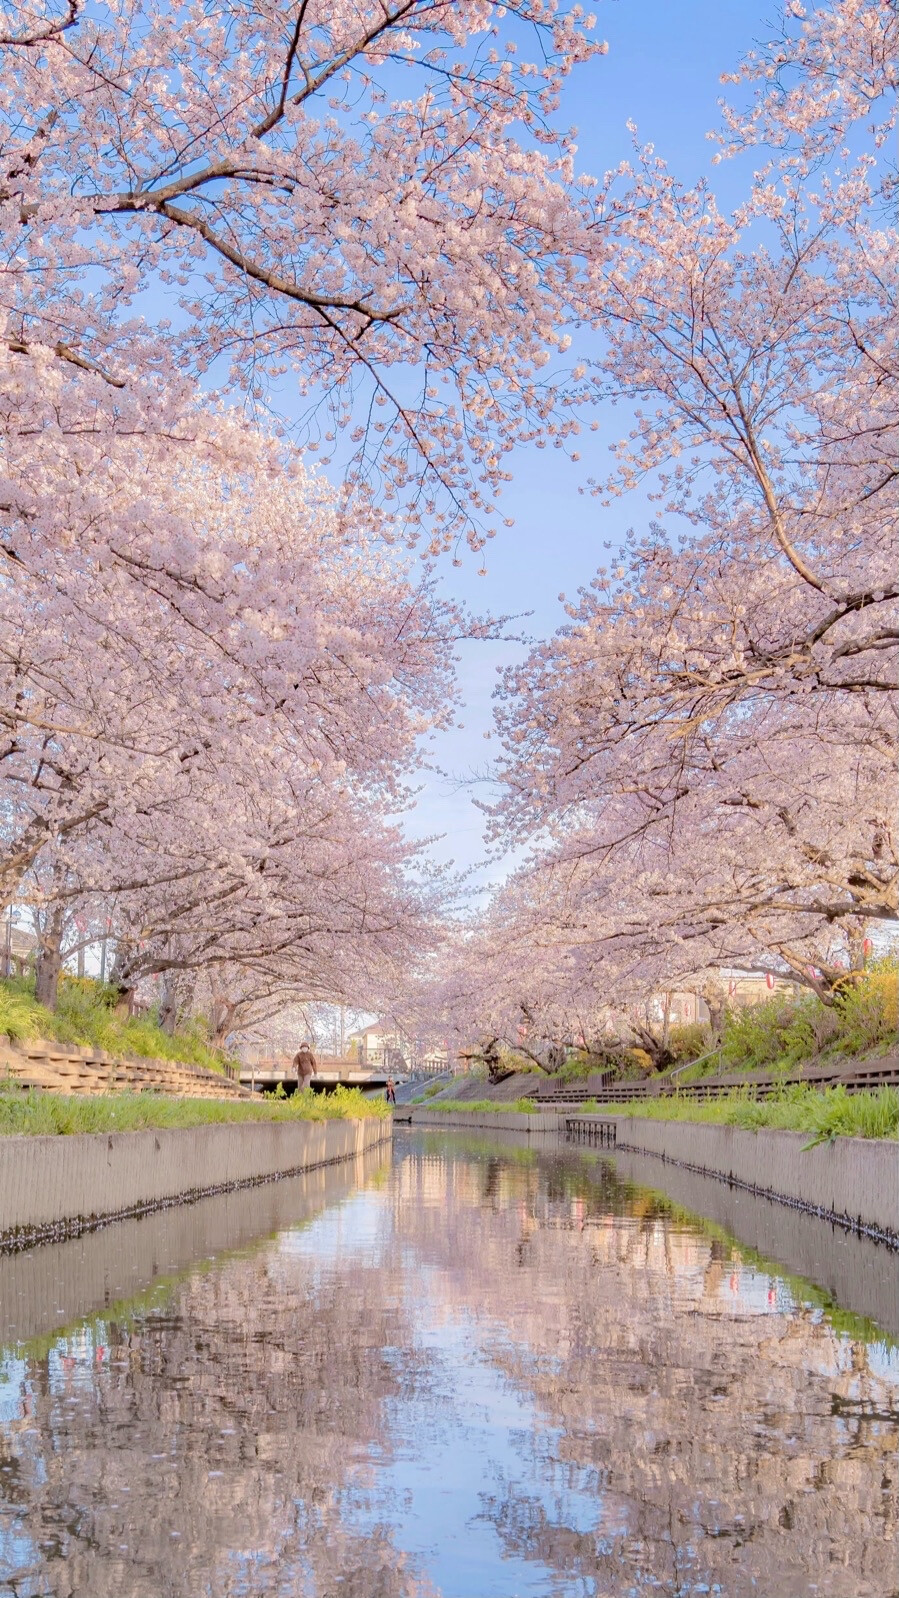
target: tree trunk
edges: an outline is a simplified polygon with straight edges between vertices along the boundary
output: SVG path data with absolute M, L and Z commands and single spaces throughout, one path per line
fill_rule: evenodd
M 491 1039 L 482 1051 L 481 1056 L 487 1066 L 488 1074 L 488 1079 L 491 1083 L 499 1080 L 502 1074 L 501 1058 L 497 1039 Z
M 700 995 L 708 1010 L 709 1017 L 706 1029 L 709 1049 L 714 1049 L 718 1047 L 723 1036 L 724 1028 L 729 1010 L 729 997 L 725 990 L 716 982 L 709 982 L 703 988 Z
M 656 1036 L 649 1026 L 638 1022 L 632 1022 L 637 1041 L 637 1046 L 647 1054 L 651 1062 L 653 1073 L 661 1073 L 675 1063 L 675 1057 L 670 1048 L 665 1035 L 668 1030 L 667 1026 L 663 1027 L 663 1036 L 661 1040 Z
M 224 1049 L 229 1035 L 233 1029 L 235 1011 L 237 1007 L 232 1005 L 214 1008 L 210 1029 L 210 1040 L 213 1047 L 222 1050 Z
M 129 969 L 128 957 L 124 940 L 116 942 L 112 968 L 108 977 L 109 985 L 117 991 L 113 1011 L 117 1017 L 126 1019 L 132 1015 L 135 989 L 135 983 Z
M 708 1031 L 711 1045 L 715 1048 L 720 1044 L 723 1034 L 728 1007 L 725 1000 L 716 1000 L 712 1001 L 706 1000 L 709 1013 Z
M 62 942 L 64 926 L 64 913 L 61 907 L 56 907 L 43 918 L 38 941 L 35 996 L 38 1003 L 54 1012 L 57 1005 L 59 979 L 62 969 Z
M 178 999 L 175 979 L 173 974 L 169 974 L 163 982 L 162 997 L 159 1010 L 159 1024 L 162 1030 L 171 1036 L 175 1033 L 178 1015 Z

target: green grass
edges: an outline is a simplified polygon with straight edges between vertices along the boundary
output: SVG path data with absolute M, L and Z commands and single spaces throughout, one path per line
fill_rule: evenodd
M 594 1101 L 583 1106 L 583 1112 L 734 1126 L 750 1130 L 769 1128 L 791 1130 L 811 1134 L 812 1144 L 843 1136 L 890 1139 L 899 1137 L 899 1090 L 886 1088 L 849 1095 L 842 1086 L 821 1091 L 804 1084 L 791 1087 L 769 1099 L 755 1101 L 747 1090 L 736 1090 L 720 1098 L 703 1103 L 678 1097 L 597 1105 Z
M 224 1123 L 314 1121 L 389 1116 L 388 1107 L 383 1099 L 368 1099 L 357 1089 L 337 1088 L 333 1094 L 296 1094 L 283 1100 L 200 1100 L 143 1093 L 121 1093 L 88 1097 L 5 1090 L 0 1093 L 0 1135 L 67 1135 L 91 1132 L 136 1131 L 152 1128 L 188 1128 Z
M 803 1084 L 785 1088 L 772 1099 L 754 1100 L 749 1089 L 738 1089 L 706 1103 L 680 1096 L 603 1104 L 588 1099 L 580 1108 L 580 1113 L 635 1116 L 658 1120 L 672 1120 L 735 1126 L 751 1130 L 774 1128 L 809 1133 L 814 1143 L 842 1136 L 869 1138 L 899 1138 L 899 1091 L 890 1087 L 850 1095 L 842 1086 L 823 1090 Z M 445 1114 L 472 1112 L 480 1114 L 537 1113 L 540 1107 L 534 1100 L 524 1098 L 508 1103 L 484 1100 L 446 1102 L 429 1106 Z
M 202 1021 L 171 1035 L 163 1030 L 152 1015 L 126 1018 L 114 1015 L 115 990 L 90 979 L 80 979 L 64 975 L 60 982 L 58 1008 L 54 1013 L 35 1002 L 32 984 L 27 980 L 0 980 L 0 1033 L 7 1033 L 14 1043 L 45 1039 L 78 1046 L 91 1046 L 110 1056 L 131 1055 L 192 1063 L 221 1073 L 228 1059 L 222 1051 L 211 1047 L 206 1038 Z
M 899 966 L 894 959 L 873 963 L 857 986 L 847 986 L 829 1006 L 810 993 L 794 996 L 780 994 L 765 1002 L 740 1009 L 727 1017 L 720 1047 L 694 1070 L 680 1070 L 678 1080 L 684 1083 L 710 1075 L 747 1071 L 765 1071 L 773 1074 L 793 1072 L 802 1067 L 861 1057 L 896 1044 L 899 1025 L 896 996 L 899 989 Z
M 434 1103 L 429 1106 L 432 1110 L 444 1113 L 466 1112 L 515 1113 L 531 1114 L 538 1113 L 539 1107 L 535 1100 L 524 1097 L 512 1101 L 504 1102 L 489 1100 L 463 1100 Z
M 441 1091 L 441 1085 L 437 1084 L 431 1084 L 409 1101 L 413 1105 L 419 1105 L 424 1104 Z

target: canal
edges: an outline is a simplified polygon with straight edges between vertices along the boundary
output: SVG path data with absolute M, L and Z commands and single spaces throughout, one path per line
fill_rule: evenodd
M 893 1598 L 899 1588 L 899 1367 L 895 1255 L 787 1210 L 649 1161 L 456 1133 L 398 1132 L 392 1152 L 176 1209 L 0 1259 L 0 1593 L 18 1598 L 615 1598 L 712 1593 L 732 1598 Z

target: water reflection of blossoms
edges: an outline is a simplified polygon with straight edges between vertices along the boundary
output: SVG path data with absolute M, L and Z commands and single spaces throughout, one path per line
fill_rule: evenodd
M 899 1366 L 884 1348 L 844 1335 L 776 1275 L 747 1261 L 730 1241 L 673 1218 L 664 1200 L 615 1181 L 610 1166 L 505 1162 L 488 1156 L 463 1164 L 435 1156 L 401 1166 L 400 1177 L 415 1188 L 418 1202 L 398 1206 L 398 1222 L 430 1258 L 440 1255 L 440 1278 L 480 1347 L 514 1387 L 532 1394 L 540 1421 L 526 1441 L 520 1474 L 500 1480 L 484 1507 L 507 1555 L 537 1561 L 591 1592 L 664 1592 L 724 1591 L 732 1598 L 759 1592 L 893 1595 L 899 1504 L 897 1377 Z M 596 1516 L 586 1527 L 577 1506 L 584 1493 L 594 1500 Z
M 682 1217 L 654 1192 L 621 1182 L 603 1162 L 440 1138 L 407 1144 L 390 1176 L 322 1209 L 311 1225 L 203 1263 L 118 1312 L 24 1345 L 6 1359 L 0 1395 L 0 1566 L 15 1598 L 132 1598 L 332 1598 L 460 1598 L 460 1594 L 727 1594 L 891 1598 L 898 1523 L 896 1370 L 888 1348 L 840 1328 L 773 1269 L 745 1256 L 727 1235 Z M 117 1231 L 108 1232 L 112 1277 Z

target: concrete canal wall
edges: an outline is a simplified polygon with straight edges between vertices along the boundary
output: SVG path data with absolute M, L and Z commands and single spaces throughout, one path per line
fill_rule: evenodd
M 137 1216 L 117 1220 L 113 1229 L 104 1226 L 61 1241 L 47 1241 L 37 1248 L 0 1251 L 0 1348 L 56 1332 L 120 1301 L 128 1301 L 164 1280 L 172 1280 L 202 1260 L 263 1244 L 280 1231 L 308 1223 L 327 1207 L 340 1202 L 391 1162 L 391 1144 L 387 1141 L 358 1156 L 320 1166 L 299 1175 L 268 1181 L 183 1203 L 169 1204 Z
M 47 1239 L 78 1235 L 108 1219 L 141 1214 L 161 1206 L 301 1172 L 362 1154 L 393 1136 L 390 1120 L 372 1119 L 285 1123 L 234 1123 L 186 1129 L 56 1136 L 8 1136 L 0 1138 L 0 1246 L 19 1246 Z
M 755 1132 L 728 1126 L 618 1116 L 600 1118 L 613 1127 L 615 1148 L 652 1154 L 658 1158 L 790 1204 L 899 1244 L 899 1141 L 843 1138 L 808 1149 L 809 1134 L 768 1129 Z M 571 1112 L 538 1114 L 422 1111 L 415 1109 L 410 1124 L 450 1130 L 474 1127 L 514 1130 L 539 1138 L 551 1133 L 564 1134 L 567 1121 L 597 1121 L 600 1117 L 572 1117 Z
M 899 1297 L 895 1259 L 885 1253 L 884 1245 L 873 1238 L 850 1231 L 812 1213 L 679 1166 L 654 1155 L 617 1150 L 614 1161 L 615 1174 L 643 1188 L 655 1189 L 691 1214 L 713 1222 L 764 1259 L 778 1261 L 793 1274 L 817 1286 L 830 1301 L 874 1322 L 884 1331 L 899 1339 Z M 2 1281 L 0 1277 L 0 1301 L 2 1305 Z
M 650 1153 L 694 1171 L 718 1177 L 756 1193 L 785 1200 L 846 1224 L 899 1242 L 899 1141 L 844 1138 L 809 1148 L 809 1134 L 769 1129 L 755 1132 L 729 1126 L 658 1121 L 635 1117 L 616 1117 L 616 1143 L 618 1147 Z

